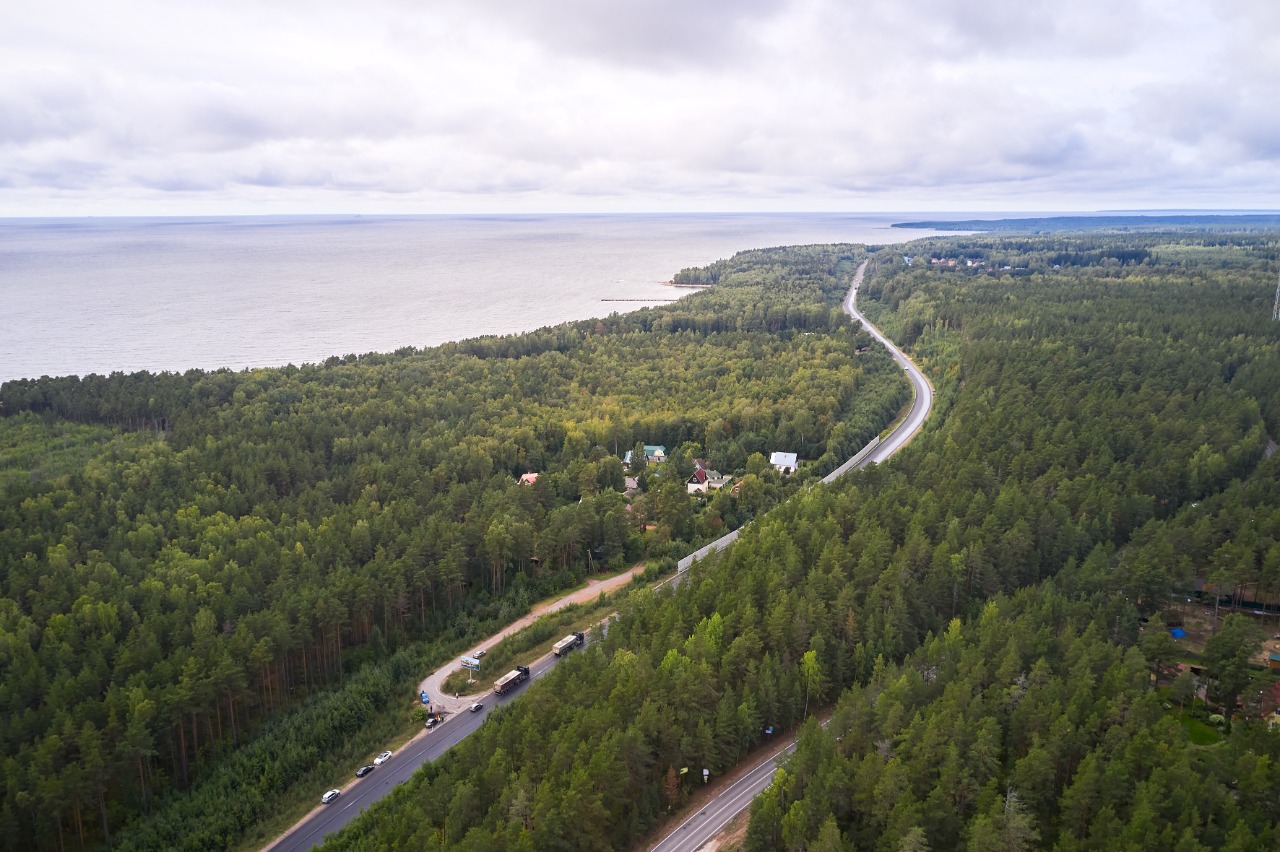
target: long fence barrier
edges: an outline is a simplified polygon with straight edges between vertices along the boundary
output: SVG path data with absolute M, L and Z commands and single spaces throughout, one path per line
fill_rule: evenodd
M 852 470 L 869 454 L 880 444 L 881 438 L 877 435 L 863 448 L 851 458 L 830 473 L 821 480 L 824 483 L 828 484 Z

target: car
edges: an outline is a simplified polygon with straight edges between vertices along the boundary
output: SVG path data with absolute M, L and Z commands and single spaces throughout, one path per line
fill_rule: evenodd
M 385 751 L 377 756 L 374 761 L 374 765 L 379 766 L 381 765 L 391 758 L 393 753 L 390 751 Z
M 331 789 L 322 796 L 322 803 L 327 804 L 337 799 L 341 794 L 341 790 L 337 789 Z
M 425 724 L 425 728 L 429 730 L 432 729 L 438 725 L 440 721 L 438 717 L 433 716 L 427 720 Z
M 473 655 L 475 659 L 479 659 L 485 656 L 487 651 L 482 649 L 476 651 Z
M 473 713 L 478 712 L 484 708 L 484 704 L 480 702 L 476 702 L 471 704 L 469 710 Z
M 355 777 L 363 777 L 375 770 L 375 766 L 371 764 L 362 766 L 356 770 Z

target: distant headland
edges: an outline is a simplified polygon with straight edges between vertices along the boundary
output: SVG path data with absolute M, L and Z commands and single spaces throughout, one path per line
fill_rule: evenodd
M 915 221 L 891 224 L 892 228 L 929 229 L 942 231 L 1037 232 L 1099 230 L 1161 230 L 1165 229 L 1264 230 L 1280 229 L 1280 213 L 1258 213 L 1254 214 L 1169 214 L 1143 215 L 1139 214 L 1062 216 L 1024 218 Z

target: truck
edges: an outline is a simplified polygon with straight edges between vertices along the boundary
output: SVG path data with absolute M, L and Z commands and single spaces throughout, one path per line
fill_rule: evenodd
M 573 649 L 585 643 L 585 635 L 581 632 L 574 632 L 560 640 L 553 645 L 553 653 L 559 658 Z
M 529 679 L 530 675 L 530 670 L 528 667 L 516 665 L 515 669 L 496 680 L 494 684 L 494 693 L 501 695 Z

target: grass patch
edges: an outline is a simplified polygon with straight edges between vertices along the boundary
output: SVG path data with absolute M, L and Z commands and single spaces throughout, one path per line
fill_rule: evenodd
M 1210 746 L 1221 742 L 1222 736 L 1217 729 L 1201 720 L 1189 711 L 1184 711 L 1180 716 L 1180 720 L 1189 740 L 1196 746 Z
M 494 681 L 518 665 L 527 665 L 549 652 L 553 642 L 576 630 L 586 631 L 599 622 L 603 611 L 612 609 L 615 605 L 610 596 L 601 596 L 587 603 L 570 605 L 541 617 L 528 627 L 504 639 L 487 653 L 482 662 L 482 672 L 476 674 L 474 683 L 467 684 L 467 672 L 461 669 L 449 675 L 443 683 L 445 693 L 472 694 L 491 690 Z

